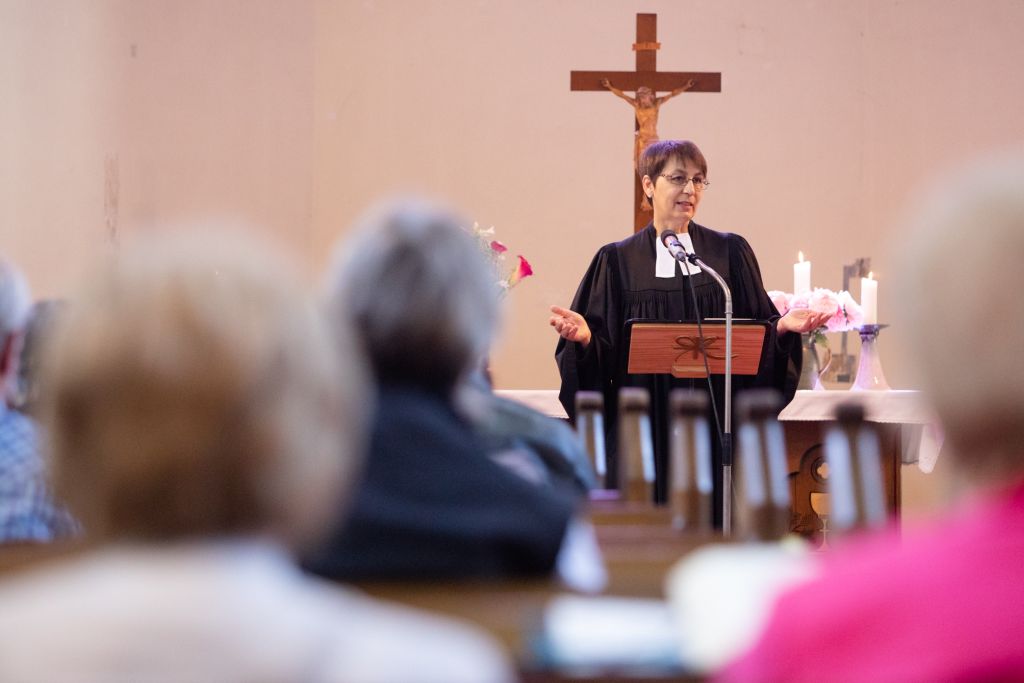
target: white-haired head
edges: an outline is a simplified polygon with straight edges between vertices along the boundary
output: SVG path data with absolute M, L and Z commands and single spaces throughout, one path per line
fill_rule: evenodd
M 31 297 L 28 285 L 22 273 L 11 263 L 0 256 L 0 403 L 13 400 L 17 392 L 18 359 L 20 354 L 22 333 L 27 322 L 31 304 Z
M 23 275 L 12 263 L 0 257 L 0 338 L 4 338 L 12 333 L 22 331 L 26 323 L 31 305 L 31 297 L 29 288 Z

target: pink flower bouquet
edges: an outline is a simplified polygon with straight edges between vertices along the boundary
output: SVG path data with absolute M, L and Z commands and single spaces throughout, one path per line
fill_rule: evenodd
M 856 330 L 863 324 L 863 313 L 861 307 L 845 289 L 837 293 L 823 288 L 817 288 L 812 291 L 796 295 L 775 290 L 766 292 L 781 315 L 795 309 L 806 309 L 830 315 L 824 325 L 810 333 L 809 344 L 804 346 L 805 358 L 808 351 L 812 355 L 814 364 L 813 381 L 807 388 L 822 389 L 821 377 L 831 362 L 832 355 L 829 349 L 826 333 Z M 816 345 L 825 350 L 826 358 L 823 362 L 819 357 Z M 800 388 L 804 387 L 804 379 L 802 375 Z M 805 368 L 809 361 L 805 359 Z
M 816 288 L 811 292 L 796 295 L 776 290 L 766 292 L 782 316 L 792 309 L 808 309 L 818 312 L 832 314 L 825 325 L 814 332 L 817 342 L 827 344 L 824 334 L 828 332 L 844 332 L 858 329 L 863 324 L 863 313 L 861 307 L 845 289 L 837 293 L 824 288 Z

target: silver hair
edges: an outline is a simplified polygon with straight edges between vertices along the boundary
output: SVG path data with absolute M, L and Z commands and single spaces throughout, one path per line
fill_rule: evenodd
M 1024 324 L 1020 301 L 1024 286 L 1024 156 L 1002 157 L 958 168 L 935 184 L 915 205 L 897 253 L 896 285 L 898 317 L 912 339 L 922 387 L 927 391 L 956 452 L 968 451 L 971 468 L 996 470 L 1024 469 L 1019 449 L 1024 430 Z M 983 452 L 993 455 L 986 464 Z
M 29 288 L 25 279 L 20 271 L 12 263 L 0 257 L 0 341 L 4 340 L 9 334 L 23 330 L 26 323 L 31 306 L 31 297 Z
M 400 382 L 449 391 L 484 358 L 493 338 L 499 317 L 499 289 L 495 273 L 479 249 L 476 241 L 462 226 L 467 225 L 450 211 L 424 202 L 407 200 L 385 204 L 367 214 L 353 238 L 341 252 L 331 275 L 330 291 L 333 314 L 355 326 L 380 382 Z

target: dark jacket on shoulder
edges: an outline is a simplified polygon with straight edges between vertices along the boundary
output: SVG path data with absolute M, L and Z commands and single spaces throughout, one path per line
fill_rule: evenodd
M 313 572 L 331 578 L 354 580 L 401 578 L 443 578 L 477 576 L 539 575 L 552 572 L 566 528 L 577 504 L 577 497 L 532 484 L 488 458 L 486 442 L 457 414 L 444 396 L 410 387 L 383 386 L 380 391 L 364 475 L 344 524 L 321 548 L 309 556 L 304 565 Z

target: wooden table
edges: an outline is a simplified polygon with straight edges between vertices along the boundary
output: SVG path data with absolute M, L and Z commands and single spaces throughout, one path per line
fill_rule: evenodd
M 855 401 L 865 407 L 865 420 L 875 427 L 878 434 L 883 467 L 884 488 L 889 515 L 899 518 L 901 503 L 901 466 L 916 463 L 923 471 L 931 471 L 942 443 L 932 433 L 933 418 L 916 391 L 894 390 L 884 391 L 810 390 L 797 392 L 793 400 L 779 415 L 785 431 L 793 507 L 790 526 L 793 531 L 817 544 L 821 543 L 825 525 L 820 513 L 826 508 L 827 469 L 824 465 L 823 441 L 838 405 Z

